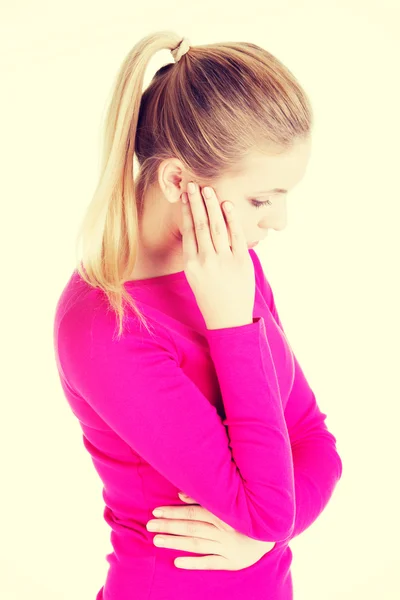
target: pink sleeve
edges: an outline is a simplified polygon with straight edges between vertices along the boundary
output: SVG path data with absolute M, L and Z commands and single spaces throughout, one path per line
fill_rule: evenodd
M 342 474 L 342 462 L 336 448 L 336 438 L 328 429 L 325 422 L 327 415 L 319 409 L 315 396 L 293 352 L 295 368 L 294 382 L 285 409 L 285 417 L 290 436 L 294 470 L 295 492 L 295 521 L 293 530 L 285 540 L 288 541 L 301 533 L 315 521 L 327 505 Z M 257 282 L 259 287 L 275 320 L 284 333 L 283 328 L 276 308 L 272 289 L 264 273 L 260 260 L 254 251 L 250 250 L 254 260 Z
M 156 336 L 150 334 L 133 319 L 130 323 L 131 331 L 119 341 L 112 341 L 116 318 L 98 310 L 86 327 L 64 317 L 59 330 L 60 350 L 64 372 L 69 384 L 125 442 L 177 488 L 196 499 L 199 504 L 246 536 L 265 541 L 280 541 L 292 533 L 294 520 L 294 481 L 291 448 L 267 333 L 263 317 L 255 317 L 252 324 L 206 331 L 209 348 L 221 389 L 226 416 L 223 422 L 215 408 L 186 374 L 181 365 L 179 353 L 166 328 L 160 328 Z

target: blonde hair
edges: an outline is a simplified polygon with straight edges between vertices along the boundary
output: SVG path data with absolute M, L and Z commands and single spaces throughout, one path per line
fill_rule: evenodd
M 177 61 L 164 65 L 157 71 L 148 87 L 142 92 L 145 70 L 154 53 L 169 48 L 175 58 L 182 38 L 171 31 L 161 31 L 146 36 L 135 45 L 124 60 L 117 75 L 115 86 L 106 116 L 101 171 L 98 184 L 78 234 L 83 243 L 82 259 L 76 267 L 80 275 L 90 286 L 103 290 L 118 320 L 118 340 L 123 333 L 124 303 L 130 306 L 142 324 L 149 330 L 145 318 L 124 286 L 136 264 L 139 221 L 147 189 L 157 181 L 159 164 L 166 159 L 176 156 L 196 181 L 212 186 L 215 180 L 227 174 L 239 172 L 242 159 L 255 148 L 276 154 L 286 151 L 296 142 L 309 137 L 313 122 L 313 113 L 308 97 L 293 74 L 272 54 L 255 44 L 243 42 L 224 42 L 191 47 Z M 140 166 L 138 175 L 134 175 L 134 154 Z

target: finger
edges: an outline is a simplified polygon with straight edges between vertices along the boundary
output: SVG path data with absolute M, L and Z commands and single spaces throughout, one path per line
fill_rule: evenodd
M 185 494 L 181 493 L 178 493 L 179 498 L 183 501 L 185 502 L 194 504 L 198 504 L 197 501 L 190 497 Z
M 229 250 L 230 244 L 227 226 L 219 201 L 216 194 L 212 188 L 207 186 L 202 190 L 202 194 L 208 215 L 211 237 L 215 250 L 218 252 Z M 207 196 L 207 190 L 209 195 Z
M 198 554 L 216 554 L 221 551 L 221 544 L 218 542 L 213 540 L 190 537 L 164 534 L 161 536 L 163 540 L 161 544 L 159 536 L 154 537 L 154 546 L 191 552 Z
M 175 566 L 179 568 L 191 570 L 237 570 L 232 568 L 230 561 L 222 556 L 216 555 L 210 555 L 212 556 L 196 557 L 180 557 L 174 560 Z
M 197 242 L 194 229 L 194 225 L 190 206 L 188 196 L 188 195 L 185 191 L 182 195 L 182 203 L 181 201 L 182 209 L 182 245 L 183 255 L 186 261 L 197 256 L 198 250 Z M 186 203 L 183 202 L 186 197 Z
M 218 519 L 203 507 L 197 504 L 191 504 L 189 505 L 173 505 L 156 507 L 162 511 L 162 515 L 160 515 L 163 519 L 192 521 L 211 522 L 211 519 Z M 158 517 L 158 521 L 163 520 Z
M 232 249 L 232 253 L 236 255 L 243 255 L 248 253 L 247 243 L 245 237 L 243 228 L 238 218 L 234 205 L 230 202 L 224 202 L 222 206 L 227 222 L 227 226 L 229 230 L 231 239 Z M 227 211 L 227 207 L 231 209 Z
M 211 235 L 208 214 L 203 199 L 202 195 L 197 184 L 191 181 L 195 187 L 193 192 L 190 192 L 192 186 L 188 185 L 188 192 L 190 208 L 192 213 L 193 223 L 198 249 L 198 253 L 204 255 L 215 253 L 215 249 Z
M 223 538 L 223 532 L 214 525 L 207 522 L 193 521 L 186 521 L 182 519 L 158 519 L 157 522 L 156 531 L 160 533 L 167 533 L 190 537 L 193 536 L 204 539 L 212 540 L 220 542 Z

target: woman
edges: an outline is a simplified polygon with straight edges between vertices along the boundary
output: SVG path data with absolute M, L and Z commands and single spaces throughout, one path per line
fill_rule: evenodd
M 273 293 L 253 246 L 271 229 L 282 230 L 286 220 L 286 195 L 304 176 L 311 149 L 312 110 L 307 97 L 295 77 L 271 54 L 254 44 L 234 42 L 192 47 L 172 32 L 158 32 L 143 39 L 131 50 L 120 70 L 106 120 L 104 153 L 99 184 L 82 226 L 83 256 L 58 300 L 54 326 L 55 355 L 63 392 L 82 428 L 84 444 L 103 483 L 104 517 L 110 526 L 113 551 L 106 557 L 109 564 L 106 582 L 97 595 L 97 600 L 237 599 L 241 598 L 288 600 L 293 597 L 290 540 L 310 526 L 326 506 L 343 471 L 332 433 L 285 335 L 275 306 Z M 170 48 L 175 61 L 161 68 L 142 95 L 144 72 L 155 51 Z M 152 513 L 156 506 L 165 509 L 161 518 Z M 139 161 L 139 175 L 134 174 L 134 153 Z

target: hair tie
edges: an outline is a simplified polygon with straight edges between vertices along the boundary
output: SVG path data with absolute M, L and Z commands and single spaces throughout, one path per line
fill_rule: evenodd
M 176 48 L 172 50 L 171 51 L 175 61 L 175 63 L 179 61 L 182 56 L 187 53 L 190 47 L 190 44 L 189 39 L 184 37 Z

